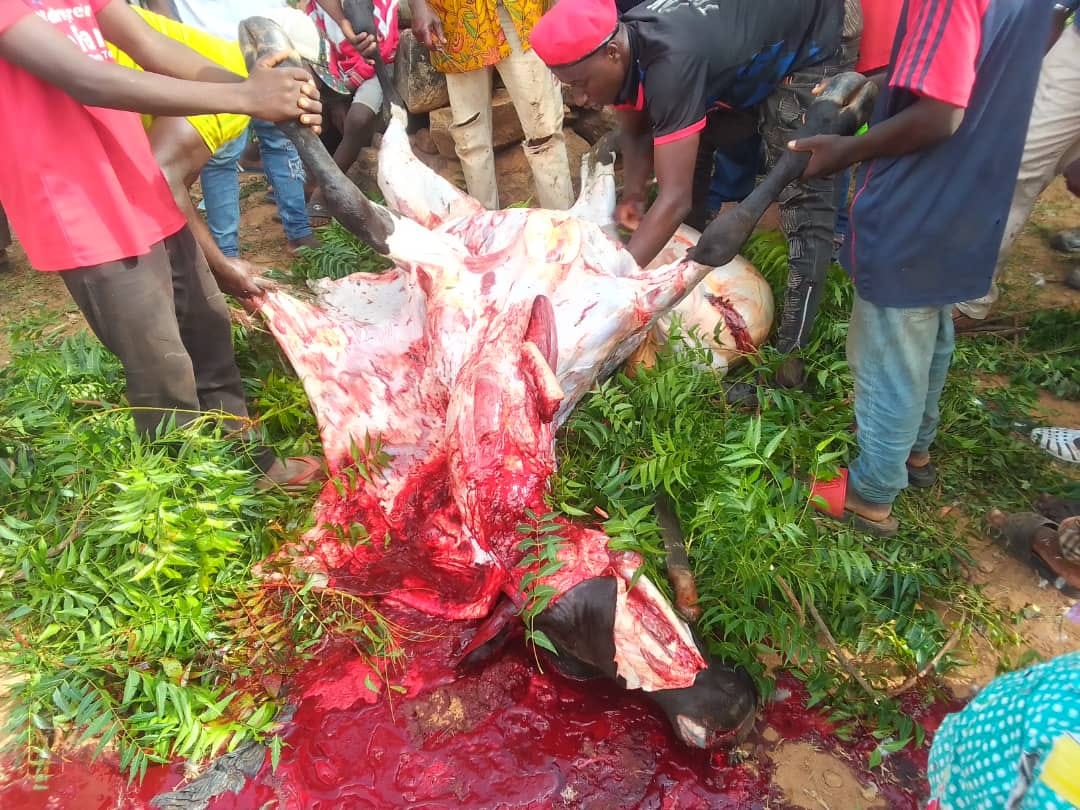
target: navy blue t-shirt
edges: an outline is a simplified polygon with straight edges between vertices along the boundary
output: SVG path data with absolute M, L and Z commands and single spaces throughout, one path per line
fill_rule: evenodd
M 623 0 L 621 19 L 627 28 L 632 66 L 615 105 L 647 111 L 652 124 L 655 143 L 662 145 L 702 130 L 707 112 L 716 106 L 746 110 L 764 101 L 787 76 L 799 69 L 822 62 L 836 54 L 840 46 L 844 15 L 844 0 L 645 0 L 628 9 L 629 0 Z
M 895 41 L 886 91 L 880 96 L 871 126 L 901 112 L 923 95 L 965 109 L 963 122 L 954 136 L 935 146 L 906 156 L 874 159 L 859 169 L 851 212 L 851 233 L 841 258 L 862 298 L 878 306 L 899 307 L 944 306 L 980 297 L 989 290 L 1017 178 L 1042 58 L 1048 37 L 1053 0 L 907 0 Z

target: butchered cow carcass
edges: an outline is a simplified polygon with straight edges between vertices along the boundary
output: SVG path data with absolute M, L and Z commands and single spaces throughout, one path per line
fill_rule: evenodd
M 645 577 L 634 578 L 643 561 L 634 553 L 610 551 L 603 532 L 559 521 L 558 565 L 522 566 L 522 523 L 527 513 L 545 514 L 544 498 L 555 464 L 554 432 L 590 388 L 622 364 L 656 323 L 677 305 L 716 267 L 727 267 L 769 202 L 806 164 L 799 155 L 781 165 L 737 212 L 714 223 L 693 248 L 693 235 L 676 238 L 655 266 L 642 270 L 612 234 L 615 188 L 611 152 L 585 160 L 581 197 L 569 212 L 523 209 L 488 211 L 421 164 L 409 149 L 404 111 L 396 105 L 380 151 L 379 180 L 388 208 L 367 200 L 338 170 L 315 135 L 296 123 L 282 125 L 326 195 L 327 205 L 343 225 L 395 263 L 391 271 L 317 283 L 314 305 L 279 291 L 266 296 L 261 312 L 302 379 L 316 414 L 332 481 L 317 500 L 315 526 L 293 552 L 293 563 L 337 587 L 387 598 L 434 615 L 456 619 L 489 617 L 500 599 L 508 600 L 496 616 L 514 615 L 537 585 L 551 586 L 556 596 L 535 623 L 554 643 L 568 669 L 616 678 L 627 688 L 648 691 L 667 713 L 682 741 L 709 748 L 747 728 L 753 717 L 757 696 L 748 675 L 711 660 L 659 589 Z M 749 351 L 766 337 L 772 319 L 771 298 L 757 274 L 733 264 L 726 294 L 722 277 L 703 299 L 715 314 L 706 328 L 734 351 Z M 826 125 L 850 129 L 866 100 L 862 77 L 847 77 L 815 106 Z M 244 22 L 241 37 L 249 60 L 290 47 L 281 30 L 263 18 Z M 366 534 L 359 542 L 352 527 L 361 524 Z M 489 639 L 497 628 L 487 627 L 477 641 Z

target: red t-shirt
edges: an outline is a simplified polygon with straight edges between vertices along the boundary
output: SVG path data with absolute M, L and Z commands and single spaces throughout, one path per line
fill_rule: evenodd
M 862 0 L 863 31 L 860 43 L 859 60 L 855 69 L 863 73 L 869 73 L 883 69 L 889 65 L 895 37 L 905 0 Z
M 46 271 L 74 269 L 146 254 L 153 245 L 182 228 L 185 221 L 154 158 L 138 114 L 84 106 L 57 87 L 0 58 L 0 197 L 13 229 L 35 269 Z M 94 16 L 111 0 L 0 0 L 0 34 L 35 12 L 95 60 L 112 60 Z

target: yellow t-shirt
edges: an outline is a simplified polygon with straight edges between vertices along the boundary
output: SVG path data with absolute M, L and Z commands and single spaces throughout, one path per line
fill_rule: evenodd
M 182 43 L 211 61 L 239 75 L 247 76 L 247 69 L 239 44 L 222 39 L 192 27 L 135 6 L 131 8 L 153 28 L 167 37 Z M 232 114 L 190 116 L 185 119 L 197 130 L 212 154 L 216 153 L 221 146 L 243 134 L 250 122 L 249 116 Z M 108 47 L 117 63 L 126 67 L 143 70 L 133 59 L 110 42 Z M 148 131 L 153 122 L 153 116 L 142 115 L 144 126 Z

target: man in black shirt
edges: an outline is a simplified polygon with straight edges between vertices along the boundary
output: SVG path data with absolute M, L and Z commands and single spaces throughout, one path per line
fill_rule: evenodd
M 562 0 L 533 28 L 531 46 L 575 96 L 575 103 L 596 108 L 613 103 L 620 110 L 625 187 L 616 219 L 634 232 L 628 248 L 640 265 L 650 264 L 690 211 L 698 146 L 710 116 L 742 117 L 750 110 L 759 115 L 771 163 L 783 152 L 813 99 L 812 90 L 822 80 L 852 67 L 854 54 L 844 48 L 845 32 L 845 5 L 849 10 L 848 28 L 858 25 L 858 4 L 841 0 L 646 0 L 619 16 L 614 0 Z M 832 179 L 796 180 L 780 197 L 781 224 L 788 239 L 791 267 L 777 346 L 785 353 L 806 345 L 817 309 L 831 257 L 835 215 Z M 787 363 L 779 381 L 787 385 L 802 384 L 801 363 Z M 645 212 L 646 186 L 654 171 L 660 188 L 656 202 Z

